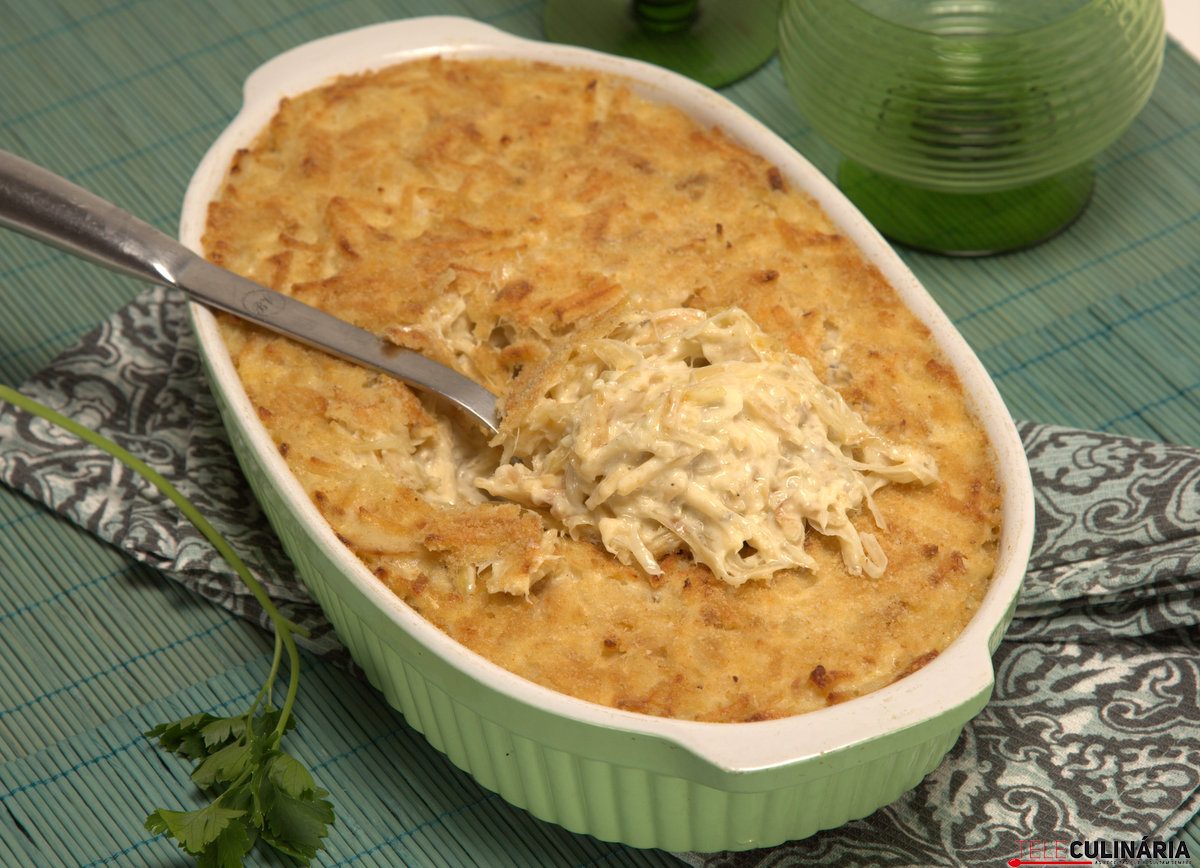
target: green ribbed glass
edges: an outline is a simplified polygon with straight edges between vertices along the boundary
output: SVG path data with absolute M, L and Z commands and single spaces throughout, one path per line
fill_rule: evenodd
M 546 38 L 639 59 L 672 69 L 715 88 L 745 77 L 767 61 L 776 51 L 777 21 L 780 0 L 547 0 L 544 16 Z
M 784 0 L 780 20 L 780 56 L 787 83 L 802 114 L 844 155 L 838 178 L 843 190 L 886 236 L 913 247 L 963 255 L 990 253 L 1024 247 L 1049 237 L 1072 221 L 1086 205 L 1092 188 L 1092 161 L 1128 127 L 1149 96 L 1162 64 L 1164 20 L 1161 0 Z

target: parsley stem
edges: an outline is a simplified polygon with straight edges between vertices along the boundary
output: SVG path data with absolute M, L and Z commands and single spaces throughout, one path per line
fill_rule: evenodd
M 269 705 L 271 704 L 272 690 L 282 657 L 283 649 L 282 636 L 280 631 L 276 631 L 274 644 L 272 661 L 268 677 L 256 695 L 245 716 L 248 721 L 252 720 L 259 707 L 264 701 Z
M 283 644 L 288 654 L 289 664 L 289 679 L 285 700 L 281 708 L 280 716 L 274 731 L 275 736 L 282 737 L 297 694 L 299 683 L 299 653 L 291 630 L 285 627 L 281 632 L 283 639 Z
M 263 586 L 250 572 L 247 566 L 227 542 L 190 501 L 185 498 L 166 478 L 118 444 L 85 426 L 1 383 L 0 398 L 61 428 L 104 451 L 149 481 L 164 495 L 173 502 L 236 572 L 267 615 L 275 628 L 275 652 L 267 688 L 273 683 L 281 661 L 281 649 L 287 652 L 290 668 L 288 689 L 275 733 L 282 736 L 298 691 L 299 656 L 293 634 L 308 636 L 308 631 L 286 618 L 276 607 Z

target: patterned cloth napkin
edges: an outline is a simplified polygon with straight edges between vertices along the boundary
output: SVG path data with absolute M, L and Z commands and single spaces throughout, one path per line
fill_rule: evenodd
M 1171 838 L 1200 808 L 1200 450 L 1025 422 L 1020 426 L 1036 486 L 1038 531 L 1032 561 L 1014 623 L 995 656 L 995 695 L 942 764 L 916 789 L 867 818 L 782 847 L 737 854 L 678 854 L 695 866 L 760 866 L 799 863 L 883 866 L 1000 864 L 1014 858 L 1045 858 L 1035 842 L 1120 842 Z M 155 287 L 119 311 L 22 387 L 22 391 L 118 441 L 175 483 L 231 542 L 264 583 L 287 617 L 311 629 L 310 651 L 349 660 L 327 621 L 300 584 L 241 476 L 206 384 L 180 295 Z M 219 605 L 266 626 L 262 612 L 214 550 L 151 486 L 97 450 L 7 405 L 0 405 L 0 479 Z

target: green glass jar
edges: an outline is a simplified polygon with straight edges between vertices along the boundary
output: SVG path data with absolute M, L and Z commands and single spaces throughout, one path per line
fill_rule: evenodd
M 1053 235 L 1080 214 L 1091 195 L 1094 159 L 1126 129 L 1147 100 L 1163 63 L 1164 17 L 1161 0 L 784 0 L 780 20 L 780 56 L 787 83 L 801 112 L 843 155 L 838 181 L 844 192 L 887 237 L 912 247 L 962 255 L 976 255 L 1027 247 Z

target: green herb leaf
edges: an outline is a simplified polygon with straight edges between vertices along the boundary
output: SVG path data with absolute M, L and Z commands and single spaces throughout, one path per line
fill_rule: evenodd
M 206 745 L 210 748 L 218 748 L 233 740 L 241 738 L 245 731 L 246 722 L 245 717 L 230 717 L 213 719 L 201 728 L 200 732 Z
M 214 803 L 197 810 L 184 812 L 159 809 L 147 818 L 145 825 L 147 830 L 156 833 L 165 833 L 178 841 L 181 848 L 194 855 L 201 853 L 221 835 L 229 825 L 245 815 L 245 811 L 225 808 Z
M 314 857 L 322 845 L 321 840 L 328 834 L 328 825 L 334 821 L 334 813 L 331 803 L 322 798 L 329 794 L 320 789 L 309 790 L 305 797 L 296 797 L 275 786 L 266 817 L 266 824 L 262 831 L 262 839 L 273 847 L 288 855 L 306 862 Z
M 164 747 L 166 747 L 166 739 L 173 737 L 186 730 L 193 731 L 211 721 L 213 717 L 207 714 L 193 714 L 176 721 L 160 724 L 143 734 L 149 737 L 162 737 L 164 741 Z
M 281 716 L 281 710 L 268 706 L 253 721 L 252 726 L 255 736 L 261 738 L 265 738 L 278 727 Z M 283 734 L 296 727 L 295 715 L 289 715 L 284 722 Z
M 209 750 L 201 734 L 202 730 L 217 718 L 207 714 L 195 714 L 170 723 L 161 724 L 144 733 L 148 737 L 158 739 L 160 746 L 169 751 L 193 759 L 200 759 L 208 755 Z
M 275 786 L 289 795 L 296 797 L 301 797 L 316 790 L 315 782 L 308 770 L 299 762 L 288 754 L 280 752 L 272 756 L 267 762 L 266 766 L 269 779 Z
M 219 783 L 231 783 L 243 775 L 253 757 L 252 745 L 246 743 L 234 742 L 207 757 L 191 774 L 193 782 L 202 789 L 212 788 Z
M 258 837 L 257 830 L 245 822 L 236 822 L 227 826 L 197 858 L 198 868 L 240 868 L 246 855 L 253 847 Z

